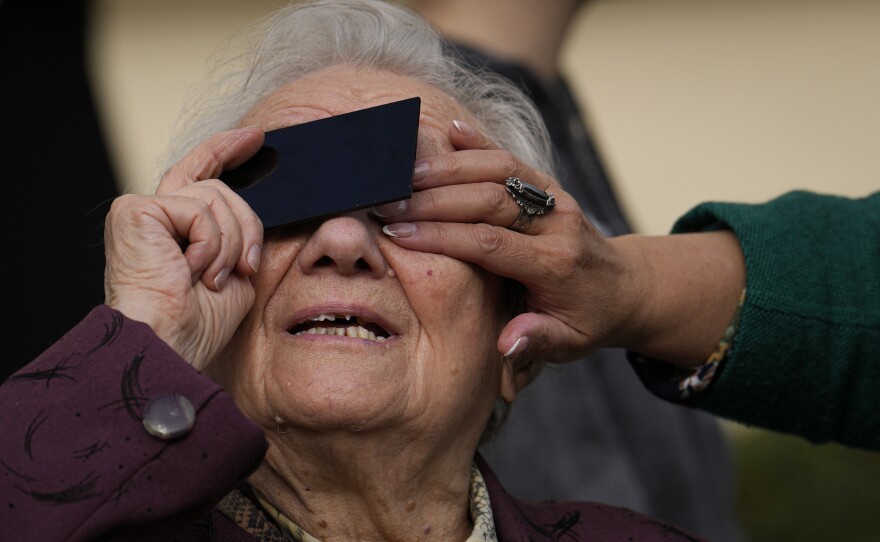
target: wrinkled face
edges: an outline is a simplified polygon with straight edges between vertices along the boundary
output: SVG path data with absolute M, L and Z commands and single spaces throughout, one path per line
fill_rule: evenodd
M 322 431 L 392 431 L 415 435 L 454 434 L 476 441 L 498 395 L 501 363 L 494 344 L 502 326 L 500 314 L 501 279 L 466 263 L 443 256 L 410 251 L 396 246 L 381 231 L 379 223 L 362 211 L 291 229 L 267 232 L 260 272 L 253 280 L 257 301 L 222 356 L 211 368 L 213 376 L 224 385 L 247 415 L 273 431 L 280 423 Z M 417 96 L 422 100 L 417 156 L 453 150 L 446 133 L 453 118 L 474 122 L 452 99 L 430 86 L 398 75 L 336 67 L 293 82 L 263 101 L 241 123 L 270 130 Z

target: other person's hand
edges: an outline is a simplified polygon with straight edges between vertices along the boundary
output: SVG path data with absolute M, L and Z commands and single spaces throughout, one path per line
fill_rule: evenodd
M 514 279 L 527 287 L 527 311 L 513 318 L 502 331 L 497 344 L 499 352 L 515 358 L 527 348 L 530 358 L 562 363 L 581 359 L 599 347 L 623 347 L 670 362 L 686 365 L 700 365 L 715 348 L 736 309 L 745 281 L 744 259 L 735 236 L 726 230 L 701 233 L 658 236 L 626 235 L 606 239 L 590 222 L 574 199 L 552 177 L 529 166 L 457 120 L 449 129 L 449 136 L 457 151 L 431 156 L 417 163 L 414 179 L 415 192 L 411 201 L 380 206 L 373 211 L 386 223 L 385 230 L 396 244 L 410 249 L 443 254 L 479 265 L 491 272 Z M 510 227 L 521 218 L 520 207 L 504 186 L 508 177 L 515 177 L 555 196 L 556 206 L 516 231 Z
M 628 264 L 587 219 L 578 204 L 552 177 L 529 166 L 510 153 L 499 149 L 485 137 L 457 120 L 449 129 L 449 136 L 457 151 L 429 157 L 417 163 L 413 198 L 403 204 L 393 203 L 375 209 L 386 225 L 386 231 L 397 244 L 410 249 L 443 254 L 479 265 L 494 273 L 514 279 L 527 287 L 527 312 L 514 317 L 502 331 L 497 344 L 499 352 L 513 356 L 528 348 L 531 356 L 544 360 L 558 362 L 579 359 L 596 348 L 614 342 L 613 334 L 628 317 L 638 292 L 625 286 L 631 270 Z M 504 186 L 508 177 L 516 177 L 553 195 L 557 201 L 555 207 L 545 214 L 536 216 L 523 231 L 508 229 L 518 219 L 520 207 Z M 589 310 L 589 306 L 599 306 L 602 310 Z

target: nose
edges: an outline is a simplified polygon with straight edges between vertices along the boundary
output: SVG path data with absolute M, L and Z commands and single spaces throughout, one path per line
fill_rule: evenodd
M 375 278 L 383 278 L 388 270 L 388 263 L 376 244 L 373 229 L 365 212 L 332 218 L 323 222 L 304 244 L 296 259 L 303 274 L 312 274 L 328 269 L 345 276 L 352 276 L 365 273 Z

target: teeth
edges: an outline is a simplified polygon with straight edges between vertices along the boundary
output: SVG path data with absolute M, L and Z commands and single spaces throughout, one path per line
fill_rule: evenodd
M 321 315 L 310 317 L 309 321 L 319 322 L 322 321 L 336 321 L 337 318 L 348 321 L 354 317 L 351 315 L 319 314 Z M 356 321 L 360 324 L 368 322 L 357 316 Z
M 299 331 L 294 335 L 311 334 L 345 336 L 355 338 L 367 339 L 372 341 L 383 342 L 387 339 L 381 336 L 377 336 L 372 332 L 361 326 L 350 326 L 345 328 L 339 327 L 328 328 L 322 327 L 316 327 L 303 331 Z
M 336 317 L 335 315 L 320 314 L 320 315 L 313 317 L 309 318 L 310 321 L 323 321 L 327 320 L 331 321 L 335 321 Z

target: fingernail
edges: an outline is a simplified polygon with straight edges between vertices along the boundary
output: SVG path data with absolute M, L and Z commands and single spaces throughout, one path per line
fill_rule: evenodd
M 461 134 L 466 136 L 470 136 L 474 135 L 475 131 L 471 126 L 464 122 L 459 120 L 452 120 L 455 127 Z
M 258 271 L 260 263 L 261 257 L 261 248 L 259 244 L 254 244 L 249 250 L 247 257 L 247 260 L 249 264 L 255 272 Z
M 229 275 L 231 271 L 231 267 L 226 267 L 216 274 L 214 281 L 215 287 L 219 292 Z
M 521 353 L 527 349 L 529 342 L 528 336 L 523 336 L 518 338 L 508 351 L 504 355 L 504 357 L 507 358 L 514 356 Z
M 408 207 L 408 200 L 402 200 L 377 206 L 372 208 L 372 213 L 381 218 L 389 218 L 398 216 L 404 213 Z
M 412 236 L 416 232 L 417 228 L 415 224 L 409 223 L 398 223 L 394 224 L 390 224 L 383 227 L 382 230 L 388 236 L 396 238 L 407 238 Z
M 427 177 L 430 172 L 430 164 L 424 160 L 419 160 L 415 165 L 413 175 L 413 181 L 416 182 L 421 180 Z

